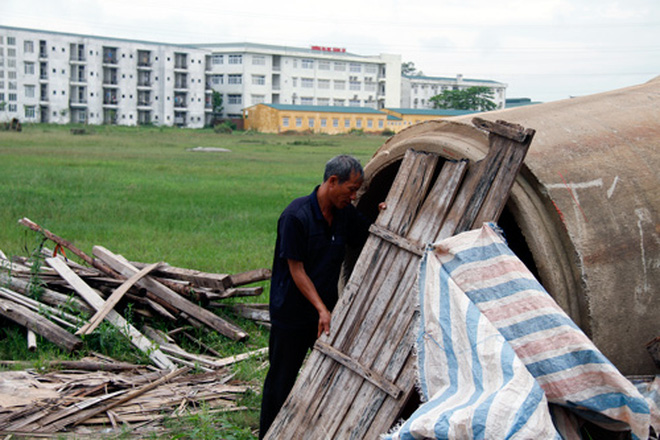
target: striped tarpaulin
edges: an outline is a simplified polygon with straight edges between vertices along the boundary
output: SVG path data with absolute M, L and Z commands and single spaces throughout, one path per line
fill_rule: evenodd
M 418 281 L 421 317 L 420 333 L 417 343 L 420 393 L 426 402 L 387 439 L 455 438 L 459 439 L 554 438 L 559 436 L 551 420 L 548 403 L 558 405 L 574 414 L 612 430 L 630 430 L 633 438 L 646 439 L 649 431 L 649 407 L 637 390 L 605 357 L 554 301 L 490 225 L 461 234 L 432 245 L 422 259 Z

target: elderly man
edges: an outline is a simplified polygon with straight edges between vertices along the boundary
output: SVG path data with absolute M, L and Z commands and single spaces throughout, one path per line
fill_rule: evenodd
M 284 210 L 278 222 L 277 236 L 270 289 L 270 305 L 271 329 L 269 343 L 269 355 L 270 367 L 264 383 L 260 425 L 260 438 L 264 437 L 292 388 L 307 352 L 322 333 L 329 334 L 332 310 L 338 299 L 338 281 L 346 245 L 360 246 L 367 238 L 369 223 L 352 204 L 363 181 L 363 170 L 358 160 L 350 156 L 340 155 L 327 162 L 322 185 L 316 187 L 310 195 L 296 199 Z

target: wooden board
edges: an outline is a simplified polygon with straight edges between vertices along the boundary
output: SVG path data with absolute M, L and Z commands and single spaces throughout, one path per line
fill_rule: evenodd
M 333 314 L 330 336 L 322 336 L 306 362 L 291 393 L 267 434 L 266 439 L 296 438 L 301 439 L 338 438 L 345 439 L 377 438 L 391 428 L 414 390 L 416 367 L 413 351 L 418 317 L 415 285 L 420 256 L 420 248 L 439 239 L 480 225 L 484 221 L 495 221 L 503 208 L 514 180 L 531 141 L 534 132 L 504 123 L 490 124 L 490 151 L 483 160 L 475 163 L 447 161 L 442 164 L 437 155 L 410 150 L 406 153 L 386 200 L 388 209 L 380 214 L 361 253 Z

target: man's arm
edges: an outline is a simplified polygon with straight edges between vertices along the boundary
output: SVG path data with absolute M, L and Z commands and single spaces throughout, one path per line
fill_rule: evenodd
M 320 297 L 313 283 L 305 271 L 303 263 L 299 261 L 288 259 L 288 267 L 295 284 L 305 297 L 316 309 L 319 315 L 318 331 L 317 338 L 323 333 L 329 336 L 330 328 L 331 314 Z

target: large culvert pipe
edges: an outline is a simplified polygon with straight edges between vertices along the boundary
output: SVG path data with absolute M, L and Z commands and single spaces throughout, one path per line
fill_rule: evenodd
M 657 371 L 645 348 L 646 343 L 660 334 L 660 297 L 657 293 L 660 276 L 660 226 L 658 212 L 660 205 L 659 164 L 660 134 L 660 77 L 642 85 L 600 94 L 537 105 L 479 114 L 482 119 L 509 121 L 537 131 L 500 223 L 514 249 L 539 277 L 545 287 L 562 307 L 591 338 L 599 348 L 624 374 L 653 374 Z M 369 211 L 386 195 L 405 151 L 409 148 L 437 153 L 448 159 L 462 157 L 478 160 L 485 155 L 488 144 L 486 135 L 471 125 L 469 116 L 418 124 L 395 135 L 384 144 L 365 167 L 366 185 L 359 202 L 362 209 Z

